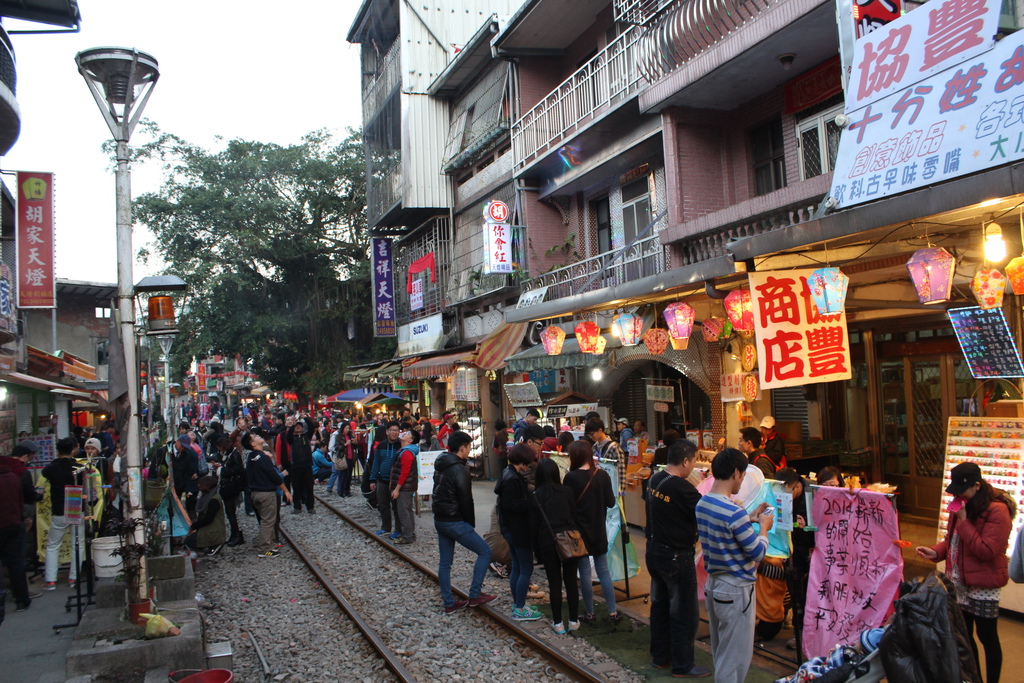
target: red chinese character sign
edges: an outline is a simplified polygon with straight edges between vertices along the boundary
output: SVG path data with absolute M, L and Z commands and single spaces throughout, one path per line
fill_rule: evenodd
M 821 315 L 812 298 L 808 282 L 814 270 L 802 270 L 750 273 L 749 279 L 753 310 L 761 390 L 848 379 L 852 377 L 848 334 L 845 311 L 829 315 Z
M 18 308 L 55 308 L 54 229 L 54 209 L 53 174 L 18 172 L 17 177 L 18 194 L 16 247 Z
M 512 229 L 509 222 L 510 214 L 508 206 L 503 202 L 495 200 L 486 203 L 484 211 L 483 244 L 484 251 L 483 268 L 485 274 L 508 274 L 513 272 L 512 241 Z
M 824 656 L 838 643 L 853 643 L 863 630 L 880 627 L 884 623 L 903 577 L 903 562 L 901 550 L 894 542 L 899 539 L 899 527 L 895 507 L 884 494 L 863 490 L 852 492 L 844 488 L 818 487 L 813 492 L 812 519 L 816 528 L 816 548 L 812 554 L 804 618 L 803 641 L 804 653 L 809 657 Z
M 856 37 L 860 38 L 901 17 L 902 0 L 856 0 L 853 4 L 853 15 L 856 27 Z
M 859 40 L 847 100 L 849 123 L 842 133 L 830 195 L 837 208 L 845 208 L 1024 159 L 1024 37 L 1020 31 L 994 43 L 1001 3 L 991 0 L 934 0 Z

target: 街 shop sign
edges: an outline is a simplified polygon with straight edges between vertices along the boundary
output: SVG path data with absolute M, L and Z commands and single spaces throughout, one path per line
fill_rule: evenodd
M 371 238 L 373 298 L 374 316 L 375 325 L 374 332 L 376 337 L 388 337 L 397 335 L 394 282 L 393 277 L 392 240 L 387 238 Z
M 1024 159 L 1024 32 L 1016 32 L 995 43 L 1001 4 L 992 0 L 934 0 L 858 40 L 847 95 L 848 126 L 842 133 L 830 194 L 839 209 Z
M 845 311 L 838 314 L 820 315 L 810 296 L 807 280 L 813 269 L 750 273 L 749 280 L 754 318 L 761 390 L 848 379 L 852 378 L 848 332 Z
M 894 542 L 899 538 L 898 522 L 894 507 L 884 494 L 863 490 L 852 492 L 846 489 L 821 487 L 814 491 L 812 517 L 816 528 L 816 550 L 812 553 L 804 621 L 804 649 L 808 657 L 824 656 L 838 643 L 854 642 L 861 631 L 882 626 L 902 579 L 903 561 L 900 549 Z

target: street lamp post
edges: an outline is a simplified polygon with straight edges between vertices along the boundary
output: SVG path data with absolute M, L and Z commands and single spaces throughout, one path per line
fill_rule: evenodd
M 159 76 L 158 62 L 151 56 L 134 49 L 110 47 L 101 47 L 79 52 L 75 58 L 78 69 L 94 97 L 116 143 L 116 228 L 119 314 L 123 352 L 128 378 L 129 418 L 124 439 L 129 487 L 129 517 L 142 520 L 144 515 L 141 492 L 141 442 L 139 388 L 139 367 L 136 356 L 131 209 L 129 157 L 129 141 Z M 131 602 L 142 602 L 148 599 L 146 569 L 143 557 L 140 580 L 136 585 L 136 595 L 130 595 Z M 142 524 L 135 529 L 135 543 L 145 544 L 145 530 Z

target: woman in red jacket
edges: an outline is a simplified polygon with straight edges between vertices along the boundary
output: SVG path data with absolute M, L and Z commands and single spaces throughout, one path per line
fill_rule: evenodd
M 932 548 L 917 547 L 918 555 L 935 562 L 946 561 L 946 572 L 956 589 L 957 600 L 965 620 L 976 661 L 978 654 L 973 632 L 975 623 L 986 657 L 986 683 L 998 683 L 1001 669 L 1002 653 L 997 630 L 1000 590 L 1008 581 L 1008 562 L 1006 554 L 1015 510 L 1015 502 L 983 479 L 978 464 L 966 461 L 951 470 L 951 482 L 945 491 L 955 496 L 949 510 L 946 539 Z

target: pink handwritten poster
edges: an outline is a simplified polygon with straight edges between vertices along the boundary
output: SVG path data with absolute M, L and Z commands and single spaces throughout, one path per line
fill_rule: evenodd
M 812 553 L 804 622 L 804 650 L 807 657 L 825 656 L 835 645 L 854 641 L 863 630 L 881 626 L 888 614 L 903 576 L 903 561 L 900 548 L 893 542 L 899 539 L 898 518 L 894 507 L 884 494 L 863 490 L 852 492 L 842 488 L 819 488 L 814 491 L 812 518 L 816 527 L 816 550 Z

